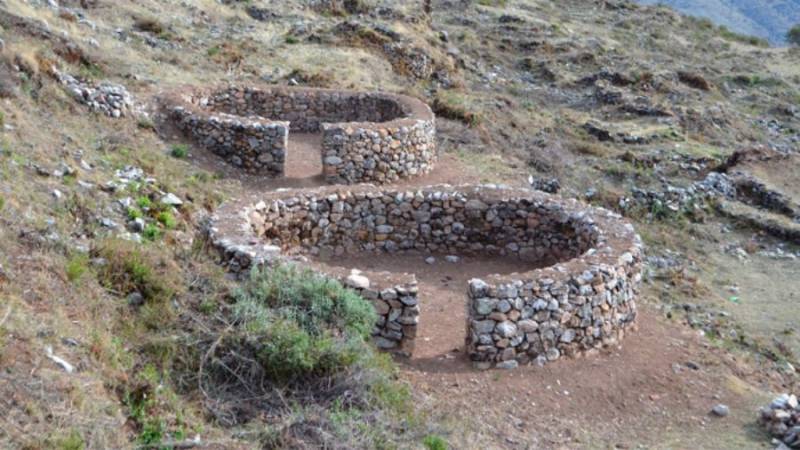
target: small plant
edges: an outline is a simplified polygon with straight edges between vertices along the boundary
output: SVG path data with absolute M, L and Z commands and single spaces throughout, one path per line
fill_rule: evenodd
M 4 208 L 5 204 L 5 199 L 4 197 L 0 197 L 0 211 Z
M 152 206 L 152 202 L 149 197 L 145 196 L 141 196 L 137 198 L 136 202 L 140 209 L 148 209 Z
M 71 282 L 78 281 L 85 273 L 88 269 L 88 263 L 89 259 L 87 255 L 80 253 L 74 255 L 68 260 L 65 268 L 67 279 Z
M 213 57 L 217 55 L 221 52 L 221 47 L 217 45 L 215 45 L 207 50 L 207 54 L 209 57 Z
M 141 210 L 137 208 L 133 207 L 128 207 L 127 210 L 127 216 L 129 220 L 133 220 L 144 217 L 143 216 L 143 214 Z
M 178 292 L 181 282 L 175 262 L 151 249 L 146 248 L 133 242 L 117 239 L 112 239 L 103 242 L 92 252 L 93 256 L 103 258 L 108 262 L 98 269 L 97 277 L 101 284 L 122 296 L 135 292 L 141 293 L 147 303 L 166 303 Z
M 168 211 L 162 211 L 157 215 L 157 219 L 164 227 L 168 229 L 172 229 L 176 227 L 177 222 L 174 216 Z
M 0 113 L 0 128 L 4 127 L 5 123 L 4 118 L 5 120 L 5 116 L 3 112 L 1 110 Z
M 155 128 L 155 123 L 150 118 L 146 117 L 142 117 L 138 120 L 137 125 L 140 129 L 149 130 L 154 130 Z
M 298 37 L 297 39 L 296 37 L 289 35 L 288 34 L 285 38 L 285 42 L 290 45 L 293 45 L 299 43 Z
M 188 146 L 184 144 L 177 144 L 172 146 L 170 153 L 173 157 L 181 159 L 188 157 Z
M 447 442 L 441 437 L 436 435 L 427 435 L 423 440 L 423 444 L 427 450 L 447 450 L 448 448 Z
M 151 223 L 146 225 L 142 231 L 142 235 L 146 240 L 150 241 L 154 241 L 158 240 L 161 236 L 162 232 L 156 225 Z

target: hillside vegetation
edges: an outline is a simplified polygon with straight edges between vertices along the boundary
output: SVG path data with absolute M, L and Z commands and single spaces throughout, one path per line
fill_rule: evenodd
M 0 447 L 33 449 L 178 448 L 766 448 L 771 438 L 757 427 L 755 411 L 776 393 L 798 391 L 800 259 L 800 51 L 766 47 L 760 41 L 659 6 L 643 6 L 629 0 L 310 0 L 0 0 Z M 367 337 L 374 312 L 349 290 L 291 267 L 253 273 L 244 281 L 225 273 L 201 233 L 204 219 L 223 202 L 251 193 L 252 183 L 217 165 L 164 122 L 158 99 L 179 86 L 227 83 L 297 85 L 397 92 L 424 99 L 437 114 L 440 181 L 495 183 L 546 190 L 614 210 L 632 220 L 648 248 L 639 331 L 595 357 L 509 371 L 478 372 L 467 368 L 458 349 L 427 361 L 394 359 L 374 350 Z M 708 416 L 718 402 L 731 407 L 727 418 Z

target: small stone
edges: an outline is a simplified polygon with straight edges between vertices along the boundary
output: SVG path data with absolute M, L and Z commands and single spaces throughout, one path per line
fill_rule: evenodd
M 716 404 L 712 409 L 712 413 L 716 416 L 721 417 L 725 417 L 729 415 L 730 411 L 728 406 L 723 404 Z
M 496 364 L 495 368 L 500 369 L 508 370 L 517 368 L 520 365 L 517 361 L 512 359 L 512 360 L 503 361 Z
M 445 255 L 445 260 L 449 263 L 458 263 L 460 259 L 458 256 L 452 255 L 447 255 L 446 257 Z
M 173 193 L 168 193 L 162 197 L 160 201 L 163 204 L 171 206 L 179 206 L 183 204 L 183 201 Z
M 128 229 L 132 232 L 138 233 L 142 232 L 145 228 L 145 221 L 141 218 L 135 218 L 127 223 L 127 225 Z
M 345 285 L 352 288 L 359 289 L 368 289 L 370 285 L 370 280 L 366 277 L 362 275 L 354 273 L 352 273 L 345 279 Z
M 144 304 L 145 300 L 142 294 L 138 292 L 131 292 L 127 297 L 127 301 L 130 306 L 136 307 L 141 306 Z
M 430 265 L 434 264 L 436 260 L 434 257 L 430 256 L 425 259 L 425 262 Z
M 496 327 L 496 332 L 502 337 L 506 338 L 511 337 L 515 335 L 517 331 L 517 326 L 513 323 L 509 321 L 499 323 Z
M 375 338 L 375 342 L 378 347 L 378 348 L 386 350 L 396 348 L 398 344 L 397 341 L 394 341 L 380 336 Z

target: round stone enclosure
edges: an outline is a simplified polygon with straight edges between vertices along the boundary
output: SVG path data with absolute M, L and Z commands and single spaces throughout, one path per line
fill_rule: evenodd
M 322 133 L 320 153 L 325 178 L 328 183 L 349 184 L 361 182 L 386 183 L 427 173 L 432 169 L 437 157 L 435 145 L 435 119 L 430 107 L 413 97 L 386 93 L 271 86 L 261 88 L 231 86 L 214 89 L 182 88 L 164 97 L 164 104 L 171 120 L 195 143 L 208 149 L 229 163 L 249 173 L 277 177 L 284 177 L 290 132 Z
M 464 287 L 468 312 L 466 346 L 468 354 L 477 366 L 511 368 L 532 360 L 542 363 L 587 352 L 615 343 L 636 320 L 636 297 L 641 280 L 642 245 L 632 226 L 615 213 L 540 192 L 492 186 L 434 186 L 413 190 L 381 190 L 374 186 L 330 187 L 308 190 L 280 190 L 224 205 L 213 215 L 207 228 L 210 240 L 230 270 L 243 273 L 253 266 L 291 260 L 340 280 L 374 304 L 379 317 L 374 333 L 379 347 L 408 354 L 413 351 L 420 311 L 419 303 L 435 300 L 420 298 L 414 274 L 358 272 L 318 265 L 307 256 L 324 253 L 339 255 L 366 252 L 391 255 L 405 252 L 503 256 L 520 262 L 521 272 L 473 279 Z M 526 271 L 533 261 L 540 267 L 543 261 L 550 266 Z

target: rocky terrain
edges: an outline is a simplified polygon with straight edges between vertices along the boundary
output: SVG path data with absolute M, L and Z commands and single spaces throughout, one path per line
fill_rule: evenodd
M 800 266 L 800 53 L 797 49 L 764 47 L 760 41 L 659 6 L 644 6 L 629 0 L 235 1 L 0 0 L 0 411 L 0 448 L 743 448 L 795 447 L 800 333 L 797 310 Z M 540 189 L 616 211 L 633 222 L 644 243 L 644 282 L 637 314 L 638 331 L 592 357 L 503 370 L 475 371 L 464 354 L 463 335 L 438 335 L 463 297 L 450 298 L 455 282 L 481 266 L 468 258 L 419 260 L 428 296 L 443 304 L 421 304 L 422 315 L 439 310 L 439 323 L 420 324 L 418 357 L 377 360 L 385 379 L 368 370 L 301 386 L 253 386 L 248 362 L 257 356 L 232 345 L 241 321 L 242 286 L 218 265 L 201 233 L 205 219 L 225 201 L 285 185 L 232 171 L 167 123 L 158 101 L 181 85 L 214 86 L 224 83 L 286 85 L 380 91 L 414 96 L 430 104 L 436 115 L 438 163 L 414 184 L 502 183 L 523 189 Z M 398 262 L 384 259 L 351 261 L 375 269 Z M 227 375 L 210 374 L 210 365 Z

